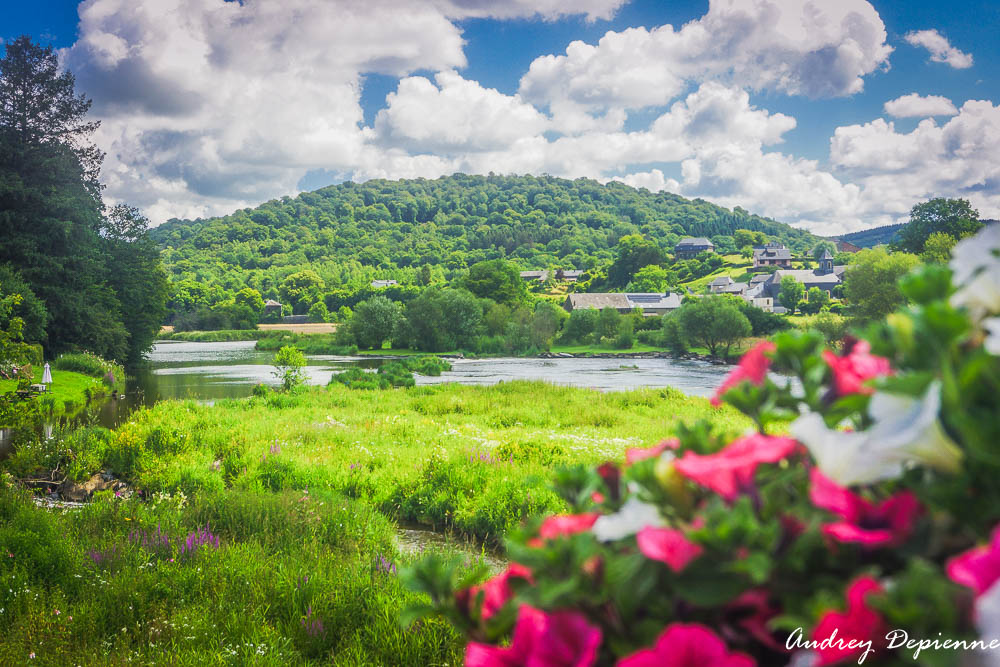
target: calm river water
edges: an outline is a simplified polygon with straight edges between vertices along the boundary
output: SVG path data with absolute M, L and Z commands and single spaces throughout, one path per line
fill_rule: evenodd
M 254 341 L 205 343 L 164 341 L 156 343 L 150 354 L 148 367 L 129 380 L 126 399 L 109 402 L 102 407 L 99 422 L 109 426 L 117 425 L 136 407 L 168 399 L 191 399 L 207 401 L 248 396 L 256 383 L 278 384 L 271 365 L 273 353 L 256 351 Z M 482 385 L 520 379 L 614 391 L 646 387 L 674 387 L 690 395 L 710 396 L 730 368 L 699 361 L 681 361 L 669 359 L 506 358 L 474 359 L 452 359 L 453 370 L 438 377 L 415 376 L 418 385 L 451 382 Z M 307 375 L 309 384 L 326 385 L 333 374 L 353 366 L 375 368 L 386 360 L 381 358 L 308 355 Z

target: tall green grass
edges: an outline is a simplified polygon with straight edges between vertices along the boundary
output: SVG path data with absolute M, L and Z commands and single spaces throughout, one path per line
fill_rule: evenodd
M 145 503 L 106 497 L 79 511 L 53 512 L 35 507 L 25 495 L 2 487 L 0 503 L 0 664 L 81 665 L 160 664 L 184 665 L 225 664 L 286 665 L 459 664 L 461 645 L 454 631 L 444 623 L 427 622 L 403 631 L 397 619 L 402 608 L 416 600 L 383 565 L 401 566 L 409 560 L 394 547 L 392 525 L 373 509 L 328 492 L 288 492 L 269 494 L 236 491 L 192 497 L 158 496 Z M 203 546 L 190 555 L 179 549 L 186 535 L 207 527 L 219 539 L 219 547 Z M 169 543 L 155 547 L 143 544 L 141 534 L 166 536 Z

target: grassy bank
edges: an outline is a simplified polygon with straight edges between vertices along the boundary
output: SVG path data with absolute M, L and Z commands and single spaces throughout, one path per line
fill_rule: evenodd
M 111 389 L 100 379 L 77 372 L 51 369 L 52 381 L 47 392 L 39 396 L 39 401 L 44 413 L 48 415 L 73 415 L 93 400 L 103 398 Z M 0 394 L 11 392 L 16 389 L 17 382 L 13 380 L 0 380 Z M 34 371 L 34 383 L 40 383 L 42 379 L 43 369 L 37 367 Z M 119 385 L 123 385 L 123 380 L 119 380 Z
M 190 331 L 178 332 L 160 332 L 157 336 L 157 340 L 167 340 L 187 342 L 217 342 L 248 341 L 257 340 L 271 333 L 257 329 L 249 329 L 247 330 Z
M 401 609 L 415 600 L 396 579 L 395 570 L 410 559 L 393 545 L 393 520 L 450 529 L 491 543 L 530 514 L 565 508 L 547 486 L 556 465 L 621 460 L 627 447 L 650 445 L 671 434 L 680 420 L 710 419 L 729 432 L 741 431 L 749 424 L 730 409 L 713 410 L 705 400 L 667 389 L 612 393 L 516 381 L 491 387 L 452 385 L 369 391 L 335 385 L 289 394 L 274 393 L 207 406 L 190 401 L 165 402 L 139 412 L 115 433 L 94 427 L 16 451 L 1 467 L 27 479 L 59 466 L 71 479 L 84 480 L 99 470 L 111 469 L 138 493 L 130 499 L 114 497 L 109 490 L 81 511 L 60 513 L 36 508 L 0 479 L 0 555 L 0 623 L 0 664 L 21 664 L 33 652 L 41 665 L 159 663 L 168 655 L 170 664 L 459 664 L 462 644 L 448 626 L 426 622 L 404 632 L 396 620 Z M 191 538 L 203 545 L 181 551 Z

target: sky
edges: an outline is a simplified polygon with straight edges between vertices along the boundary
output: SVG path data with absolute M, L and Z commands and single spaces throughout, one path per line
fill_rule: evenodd
M 26 34 L 59 50 L 62 65 L 76 75 L 77 89 L 93 99 L 92 115 L 103 122 L 93 139 L 106 153 L 102 174 L 107 202 L 137 205 L 157 224 L 171 218 L 208 217 L 350 179 L 436 177 L 453 173 L 543 174 L 611 180 L 748 210 L 828 236 L 906 220 L 912 205 L 936 196 L 968 198 L 984 218 L 1000 218 L 1000 39 L 1000 4 L 990 0 L 705 0 L 240 0 L 35 0 L 6 7 L 0 19 L 0 39 Z

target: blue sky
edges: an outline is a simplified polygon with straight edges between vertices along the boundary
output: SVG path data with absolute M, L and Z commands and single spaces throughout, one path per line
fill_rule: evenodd
M 138 204 L 156 221 L 218 213 L 349 178 L 436 176 L 454 171 L 536 173 L 624 180 L 631 184 L 742 207 L 827 234 L 904 220 L 910 206 L 932 196 L 967 196 L 986 218 L 1000 215 L 1000 174 L 993 165 L 1000 130 L 998 82 L 1000 5 L 982 0 L 949 3 L 846 0 L 721 0 L 711 3 L 604 0 L 438 0 L 343 2 L 225 3 L 221 0 L 91 0 L 85 3 L 39 0 L 5 9 L 0 35 L 6 39 L 25 33 L 57 47 L 105 124 L 95 138 L 108 154 L 104 175 L 109 198 Z

